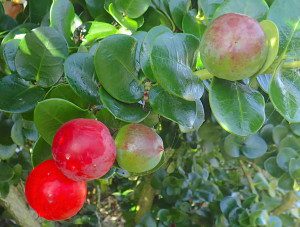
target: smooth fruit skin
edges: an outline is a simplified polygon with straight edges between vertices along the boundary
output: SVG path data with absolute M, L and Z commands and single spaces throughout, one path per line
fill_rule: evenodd
M 63 174 L 71 179 L 78 181 L 85 181 L 99 178 L 107 173 L 114 163 L 116 156 L 116 149 L 114 141 L 107 127 L 99 121 L 91 119 L 74 119 L 62 125 L 55 134 L 52 146 L 52 151 L 53 157 L 58 167 L 63 173 Z
M 207 70 L 214 76 L 220 78 L 233 81 L 247 78 L 257 73 L 264 63 L 266 59 L 268 50 L 267 40 L 264 32 L 259 23 L 255 20 L 245 15 L 230 13 L 221 16 L 214 20 L 205 33 L 201 41 L 200 48 L 200 52 L 202 61 Z
M 25 189 L 25 195 L 28 202 L 31 207 L 37 212 L 39 216 L 44 218 L 48 220 L 63 220 L 68 219 L 77 214 L 84 204 L 86 197 L 87 191 L 87 187 L 85 182 L 79 182 L 69 179 L 62 174 L 55 164 L 54 160 L 47 160 L 42 163 L 33 169 L 29 175 L 26 182 Z
M 115 139 L 117 148 L 117 161 L 120 167 L 130 172 L 135 173 L 141 173 L 152 169 L 158 164 L 161 159 L 164 150 L 162 138 L 150 128 L 141 124 L 130 124 L 122 127 L 119 131 Z

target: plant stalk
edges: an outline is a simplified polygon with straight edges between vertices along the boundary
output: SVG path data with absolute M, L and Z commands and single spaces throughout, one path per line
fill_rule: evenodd
M 17 187 L 11 185 L 10 188 L 8 195 L 4 198 L 0 198 L 0 204 L 11 214 L 13 218 L 20 226 L 25 227 L 37 227 L 41 226 L 40 222 L 38 221 L 38 217 L 27 205 L 24 196 L 23 197 L 24 191 L 22 185 L 19 184 Z
M 292 208 L 295 204 L 295 203 L 297 200 L 298 199 L 297 196 L 294 191 L 291 191 L 286 194 L 286 195 L 283 199 L 283 203 L 274 209 L 272 212 L 274 215 L 279 215 L 288 210 Z

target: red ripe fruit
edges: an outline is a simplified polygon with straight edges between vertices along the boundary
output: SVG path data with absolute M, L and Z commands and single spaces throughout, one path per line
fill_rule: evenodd
M 69 179 L 62 174 L 56 166 L 53 160 L 47 160 L 36 167 L 32 170 L 27 179 L 25 187 L 25 195 L 28 202 L 31 207 L 37 212 L 39 216 L 44 218 L 48 220 L 64 220 L 70 218 L 78 213 L 78 212 L 82 207 L 86 199 L 87 187 L 85 182 L 79 182 Z
M 107 127 L 102 123 L 96 120 L 88 119 L 74 119 L 62 125 L 58 130 L 53 140 L 52 149 L 53 157 L 58 167 L 64 175 L 71 179 L 78 181 L 84 181 L 99 178 L 107 173 L 114 163 L 116 156 L 116 149 L 114 141 Z

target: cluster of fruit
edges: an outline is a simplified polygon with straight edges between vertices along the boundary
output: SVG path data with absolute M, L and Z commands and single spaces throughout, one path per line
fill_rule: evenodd
M 32 170 L 27 179 L 25 189 L 25 195 L 30 206 L 37 212 L 39 216 L 49 220 L 62 220 L 67 219 L 75 215 L 82 207 L 86 199 L 87 189 L 86 181 L 92 180 L 102 177 L 110 170 L 114 163 L 116 158 L 120 167 L 132 173 L 139 173 L 150 170 L 158 164 L 161 158 L 164 149 L 162 139 L 152 129 L 140 124 L 130 124 L 125 126 L 120 129 L 114 141 L 109 130 L 104 124 L 99 121 L 91 119 L 74 119 L 62 125 L 55 134 L 52 145 L 53 160 L 49 160 L 45 161 Z

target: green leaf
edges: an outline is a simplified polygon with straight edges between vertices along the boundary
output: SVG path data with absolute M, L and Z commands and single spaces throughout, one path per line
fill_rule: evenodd
M 143 42 L 141 46 L 141 50 L 139 54 L 139 60 L 142 70 L 146 77 L 152 81 L 155 81 L 155 76 L 154 78 L 153 72 L 151 68 L 150 58 L 150 54 L 152 50 L 154 44 L 157 38 L 161 35 L 167 33 L 171 33 L 172 31 L 168 28 L 164 26 L 160 25 L 161 26 L 154 27 L 149 31 L 145 37 Z
M 185 100 L 169 94 L 160 87 L 156 86 L 151 89 L 149 96 L 150 104 L 154 111 L 166 118 L 177 123 L 181 126 L 185 128 L 189 131 L 197 130 L 201 126 L 204 121 L 204 110 L 201 101 L 194 102 Z
M 213 15 L 217 8 L 221 5 L 224 0 L 198 0 L 198 5 L 199 11 L 202 10 L 206 19 L 210 20 L 213 16 Z
M 3 198 L 7 197 L 7 196 L 9 192 L 9 183 L 5 182 L 1 182 L 3 183 L 0 183 L 0 197 Z
M 36 81 L 38 85 L 45 87 L 51 86 L 59 80 L 63 73 L 63 62 L 68 54 L 68 50 L 67 45 L 64 38 L 56 31 L 52 28 L 48 27 L 40 27 L 25 35 L 27 36 L 20 42 L 19 49 L 16 56 L 15 62 L 17 71 L 20 76 L 26 80 L 32 81 Z
M 189 11 L 185 14 L 185 15 L 182 22 L 182 28 L 184 33 L 188 33 L 194 35 L 200 40 L 202 40 L 201 39 L 206 27 L 202 22 L 197 16 L 197 10 L 193 9 Z
M 245 138 L 237 136 L 230 134 L 225 138 L 224 145 L 224 150 L 228 156 L 235 157 L 235 158 L 240 156 L 240 149 L 243 144 Z
M 296 180 L 300 180 L 300 157 L 296 158 L 298 159 L 294 158 L 290 159 L 289 166 L 289 173 L 292 178 Z
M 268 51 L 267 58 L 263 66 L 259 71 L 257 74 L 260 74 L 266 71 L 272 64 L 276 58 L 279 50 L 279 32 L 277 27 L 276 24 L 269 20 L 264 20 L 260 22 L 260 24 L 262 28 L 263 29 L 268 41 Z
M 52 0 L 43 0 L 42 4 L 40 0 L 30 0 L 29 2 L 28 0 L 29 13 L 30 21 L 33 23 L 39 24 L 43 19 L 45 15 L 49 12 L 51 6 Z
M 132 19 L 127 16 L 124 15 L 118 11 L 113 3 L 111 3 L 108 8 L 111 15 L 120 25 L 132 31 L 136 31 L 141 25 L 142 27 L 143 22 L 143 18 Z
M 55 28 L 59 33 L 63 35 L 69 44 L 72 44 L 73 42 L 71 38 L 72 34 L 71 29 L 72 24 L 75 17 L 75 13 L 74 8 L 70 1 L 68 0 L 53 0 L 53 2 L 50 11 L 50 23 L 51 27 Z
M 276 159 L 278 166 L 282 169 L 287 172 L 289 171 L 289 164 L 291 159 L 295 159 L 300 158 L 300 153 L 291 148 L 282 148 L 284 149 L 280 149 Z
M 26 112 L 34 108 L 37 102 L 43 98 L 46 92 L 41 88 L 37 86 L 30 86 L 30 84 L 19 78 L 15 75 L 10 75 L 0 79 L 0 110 L 7 112 L 14 113 L 21 113 Z
M 274 177 L 278 178 L 284 173 L 280 168 L 277 163 L 276 158 L 277 157 L 272 157 L 268 158 L 264 163 L 264 166 L 265 170 L 266 170 Z
M 284 149 L 282 148 L 288 147 L 293 149 L 297 151 L 300 151 L 300 138 L 292 135 L 288 135 L 283 139 L 282 139 L 279 145 L 279 150 Z
M 7 15 L 0 15 L 0 32 L 5 31 L 11 30 L 12 29 L 18 25 L 17 23 L 14 19 Z
M 265 104 L 263 96 L 257 91 L 252 89 L 248 86 L 242 84 L 238 82 L 232 82 L 215 78 L 214 77 L 209 93 L 209 99 L 211 108 L 214 115 L 220 125 L 227 131 L 241 136 L 245 136 L 253 134 L 259 130 L 263 124 L 265 119 L 265 111 L 264 113 Z
M 51 147 L 44 139 L 40 137 L 35 144 L 33 148 L 31 156 L 32 160 L 33 167 L 38 165 L 44 161 L 51 159 L 52 159 L 52 154 Z
M 224 214 L 227 218 L 229 214 L 235 207 L 239 206 L 238 205 L 236 201 L 235 198 L 231 197 L 232 196 L 228 196 L 224 198 L 220 203 L 220 208 L 223 214 Z
M 53 137 L 60 126 L 66 122 L 76 118 L 94 118 L 94 116 L 88 111 L 80 108 L 72 103 L 62 99 L 58 99 L 54 98 L 55 99 L 48 99 L 38 103 L 35 109 L 34 114 L 34 121 L 39 132 L 41 136 L 48 144 L 52 144 Z
M 300 136 L 300 123 L 293 123 L 295 124 L 290 124 L 290 128 L 295 135 Z
M 267 144 L 266 143 L 260 136 L 256 135 L 252 135 L 248 137 L 247 137 L 243 144 L 242 148 L 241 149 L 242 153 L 248 158 L 250 159 L 254 159 L 260 157 L 265 154 L 268 148 Z
M 214 17 L 215 18 L 216 18 L 227 13 L 238 13 L 247 15 L 259 21 L 264 19 L 265 18 L 267 13 L 268 13 L 269 8 L 265 1 L 263 0 L 242 0 L 244 1 L 238 0 L 227 0 L 222 3 L 215 12 Z
M 118 11 L 122 12 L 123 13 L 130 18 L 137 18 L 143 15 L 147 10 L 150 5 L 151 1 L 149 0 L 115 0 L 115 5 Z
M 78 95 L 87 101 L 93 104 L 99 103 L 98 84 L 98 80 L 95 73 L 95 69 L 94 65 L 93 56 L 88 53 L 76 53 L 69 56 L 66 60 L 64 64 L 64 69 L 65 75 L 70 85 Z
M 285 119 L 291 123 L 295 123 L 300 122 L 300 72 L 295 69 L 283 69 L 281 70 L 277 70 L 277 73 L 273 75 L 270 85 L 269 92 L 270 98 L 273 104 L 276 109 Z
M 2 112 L 0 112 L 0 144 L 5 145 L 9 145 L 13 144 L 13 142 L 10 135 L 11 135 L 11 129 L 13 125 L 13 123 L 12 119 L 6 117 L 4 113 Z
M 45 98 L 45 99 L 49 99 L 56 98 L 63 99 L 73 103 L 74 104 L 82 108 L 87 108 L 89 104 L 83 100 L 81 98 L 78 94 L 74 92 L 70 85 L 61 83 L 56 86 L 53 86 L 46 95 Z
M 7 164 L 3 162 L 0 162 L 0 182 L 7 182 L 11 179 L 13 178 L 14 173 L 12 168 Z
M 15 72 L 16 70 L 15 61 L 15 57 L 19 46 L 20 40 L 16 39 L 14 39 L 7 42 L 7 43 L 3 45 L 3 56 L 6 63 L 11 71 Z
M 25 34 L 29 32 L 33 29 L 36 28 L 36 25 L 31 23 L 26 23 L 22 24 L 9 31 L 9 33 L 4 37 L 2 41 L 2 45 L 3 45 L 9 41 L 13 39 L 17 39 L 24 38 L 22 37 L 26 35 Z
M 2 160 L 6 160 L 12 157 L 16 152 L 17 146 L 16 144 L 8 145 L 9 146 L 1 145 L 0 143 L 0 159 Z
M 93 21 L 88 24 L 89 29 L 88 27 L 87 36 L 86 34 L 82 43 L 83 45 L 87 45 L 92 43 L 97 40 L 102 39 L 109 36 L 117 33 L 118 32 L 117 28 L 112 25 L 108 23 L 101 22 L 95 21 Z
M 262 75 L 258 75 L 256 78 L 257 82 L 258 82 L 261 89 L 266 93 L 270 92 L 269 91 L 269 87 L 272 76 L 268 74 L 260 74 Z
M 278 187 L 279 187 L 285 190 L 291 190 L 293 189 L 294 181 L 289 175 L 290 174 L 287 173 L 283 174 L 280 178 L 278 182 Z
M 287 53 L 293 57 L 297 56 L 297 51 L 299 51 L 300 42 L 300 38 L 297 34 L 299 33 L 300 29 L 300 16 L 299 11 L 300 5 L 300 1 L 296 0 L 288 0 L 284 1 L 280 0 L 275 0 L 271 6 L 268 15 L 268 19 L 274 21 L 277 26 L 279 30 L 280 35 L 279 54 L 282 58 Z
M 273 130 L 272 136 L 273 140 L 276 145 L 279 145 L 281 140 L 285 138 L 288 134 L 289 132 L 288 128 L 283 125 L 278 125 L 274 127 Z
M 107 13 L 106 12 L 104 6 L 105 1 L 103 0 L 85 0 L 86 5 L 89 12 L 93 18 L 101 18 L 105 17 Z
M 200 99 L 204 90 L 203 84 L 199 78 L 193 74 L 192 70 L 195 66 L 197 56 L 199 49 L 199 40 L 195 36 L 188 34 L 179 34 L 165 33 L 157 38 L 153 46 L 150 57 L 151 65 L 154 75 L 159 85 L 172 94 L 190 101 L 192 101 Z
M 110 113 L 108 109 L 107 109 L 104 108 L 97 112 L 96 117 L 97 119 L 103 123 L 112 130 L 115 131 L 117 130 L 128 123 L 122 121 L 117 119 Z
M 15 144 L 19 145 L 20 146 L 24 146 L 25 142 L 25 136 L 23 134 L 23 123 L 22 119 L 20 119 L 16 121 L 13 126 L 11 132 L 11 137 Z
M 142 121 L 148 116 L 150 112 L 143 109 L 142 105 L 138 104 L 131 104 L 123 103 L 117 100 L 112 97 L 102 88 L 100 88 L 100 94 L 101 100 L 105 108 L 107 108 L 110 112 L 116 118 L 126 122 L 134 123 L 138 123 Z
M 111 96 L 120 101 L 127 103 L 135 103 L 139 101 L 143 96 L 144 89 L 141 83 L 138 79 L 138 73 L 136 69 L 136 63 L 135 59 L 137 42 L 135 38 L 125 35 L 113 35 L 101 41 L 95 55 L 94 60 L 95 67 L 97 75 L 101 84 L 104 88 Z
M 169 7 L 172 18 L 176 26 L 180 29 L 182 29 L 182 24 L 183 18 L 188 11 L 191 5 L 191 0 L 170 0 L 169 3 Z

